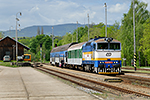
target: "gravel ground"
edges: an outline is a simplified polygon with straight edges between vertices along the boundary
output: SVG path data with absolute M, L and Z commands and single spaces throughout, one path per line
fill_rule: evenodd
M 96 91 L 94 91 L 90 89 L 88 89 L 81 87 L 77 86 L 79 87 L 75 87 L 77 88 L 88 93 L 92 94 L 96 96 L 101 100 L 105 99 L 103 100 L 150 100 L 150 98 L 145 97 L 137 96 L 133 94 L 125 94 L 117 96 L 110 93 L 109 92 L 104 94 Z M 110 77 L 110 76 L 93 74 L 93 73 L 82 72 L 68 69 L 62 69 L 57 67 L 53 67 L 52 65 L 52 68 L 57 68 L 57 70 L 61 70 L 69 72 L 67 73 L 77 74 L 81 76 L 86 77 L 89 79 L 92 79 L 106 83 L 106 82 L 103 81 L 104 78 L 109 77 Z M 143 93 L 148 94 L 150 95 L 150 88 L 145 88 L 137 86 L 130 84 L 125 84 L 124 82 L 118 83 L 108 83 L 107 81 L 107 84 L 109 84 L 120 87 L 131 90 Z M 46 65 L 43 66 L 46 67 L 51 67 L 47 65 Z M 141 73 L 140 75 L 142 76 Z
M 125 75 L 130 75 L 139 77 L 143 78 L 142 77 L 146 78 L 150 78 L 150 75 L 146 74 L 142 74 L 134 73 L 125 73 Z

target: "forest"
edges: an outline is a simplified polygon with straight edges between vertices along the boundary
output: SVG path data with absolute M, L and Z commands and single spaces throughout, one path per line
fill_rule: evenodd
M 135 27 L 136 43 L 136 47 L 137 63 L 136 61 L 137 66 L 148 66 L 150 63 L 150 13 L 147 9 L 148 4 L 135 0 Z M 132 1 L 129 9 L 127 13 L 124 13 L 122 18 L 121 23 L 115 21 L 113 25 L 109 25 L 109 27 L 107 27 L 107 37 L 111 37 L 120 41 L 121 43 L 121 56 L 122 58 L 126 58 L 126 65 L 132 66 L 131 65 L 131 61 L 133 58 L 134 50 L 133 23 L 133 3 Z M 43 32 L 39 33 L 40 32 L 38 29 L 37 34 L 37 36 L 35 37 L 27 37 L 19 38 L 19 42 L 23 43 L 24 44 L 30 48 L 30 50 L 29 51 L 25 51 L 25 53 L 29 53 L 32 54 L 32 61 L 39 61 L 40 59 L 40 44 L 42 44 L 42 57 L 44 56 L 46 61 L 49 61 L 50 57 L 50 52 L 52 48 L 52 35 L 48 36 L 48 35 L 43 34 Z M 86 27 L 79 27 L 71 33 L 67 33 L 63 36 L 54 36 L 54 44 L 58 44 L 56 45 L 59 46 L 73 42 L 76 42 L 76 34 L 78 33 L 78 43 L 88 41 L 88 26 L 84 26 Z M 105 24 L 102 22 L 100 22 L 100 23 L 96 25 L 93 23 L 89 25 L 89 37 L 91 38 L 95 38 L 93 37 L 98 36 L 105 37 Z M 2 33 L 1 32 L 0 37 L 2 37 Z

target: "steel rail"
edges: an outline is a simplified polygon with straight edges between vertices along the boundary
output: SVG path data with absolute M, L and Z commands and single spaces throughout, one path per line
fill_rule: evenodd
M 118 76 L 117 74 L 117 77 L 125 78 L 137 80 L 148 82 L 150 82 L 150 78 L 141 77 L 129 75 L 122 75 Z
M 117 75 L 117 77 L 118 77 L 125 81 L 125 80 L 128 81 L 137 83 L 141 85 L 141 84 L 150 86 L 150 78 L 141 77 L 129 75 L 119 75 L 121 76 Z
M 95 90 L 99 92 L 105 92 L 105 90 L 101 90 L 98 88 L 94 87 L 84 84 L 81 83 L 70 79 L 64 77 L 50 72 L 49 71 L 45 71 L 48 69 L 44 70 L 43 71 L 44 67 L 43 69 L 39 68 L 35 68 L 37 69 L 45 72 L 53 75 L 61 78 L 65 80 L 67 80 L 81 86 Z
M 66 75 L 76 78 L 86 81 L 99 85 L 112 89 L 122 92 L 130 94 L 142 95 L 143 96 L 150 97 L 150 95 L 138 92 L 130 90 L 115 86 L 100 82 L 85 78 L 77 76 L 76 76 L 66 73 L 56 70 L 48 68 L 43 67 L 37 68 L 38 69 L 42 70 L 39 68 L 41 68 L 52 71 Z M 62 77 L 64 76 L 59 76 L 62 78 L 67 80 L 69 79 Z M 76 83 L 80 85 L 81 84 L 83 83 Z M 45 72 L 47 72 L 46 70 Z M 73 82 L 72 80 L 71 82 Z

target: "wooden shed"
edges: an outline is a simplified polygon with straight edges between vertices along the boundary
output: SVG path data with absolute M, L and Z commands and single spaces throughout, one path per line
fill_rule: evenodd
M 3 38 L 0 40 L 0 60 L 3 60 L 3 57 L 6 55 L 10 55 L 11 59 L 11 60 L 15 60 L 16 58 L 16 40 L 10 37 L 11 36 L 7 36 Z M 18 44 L 18 56 L 22 56 L 24 53 L 24 49 L 25 49 L 29 50 L 30 48 L 26 46 L 19 42 L 17 42 Z

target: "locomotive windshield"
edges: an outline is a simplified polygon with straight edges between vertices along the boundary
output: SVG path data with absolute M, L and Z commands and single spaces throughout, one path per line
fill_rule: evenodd
M 120 50 L 120 43 L 110 43 L 110 49 L 116 50 Z
M 108 43 L 98 43 L 97 48 L 98 49 L 108 49 Z
M 120 43 L 110 43 L 110 47 L 108 46 L 108 43 L 99 43 L 97 44 L 97 49 L 113 49 L 113 50 L 120 50 Z M 108 47 L 109 47 L 109 48 Z

